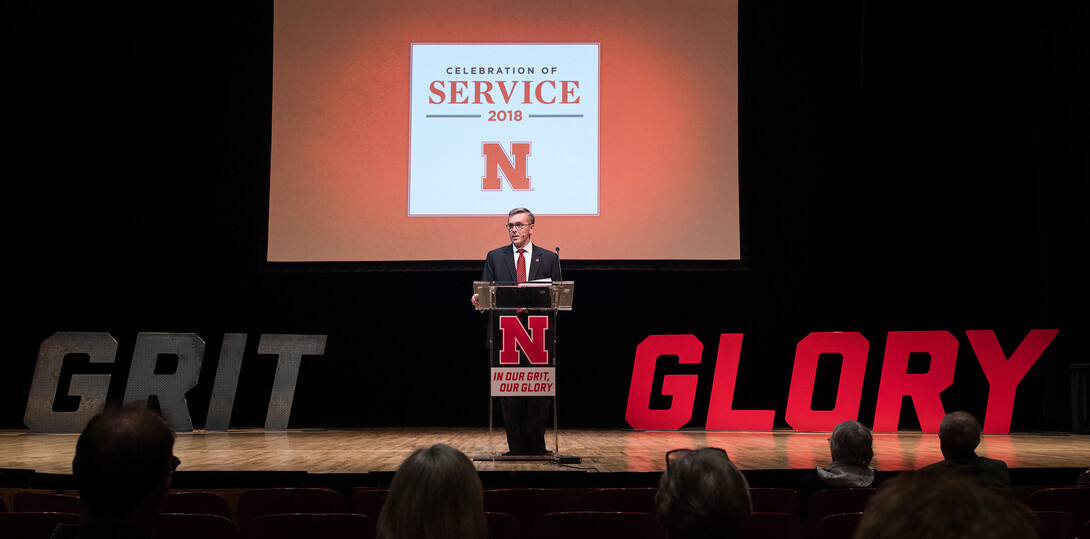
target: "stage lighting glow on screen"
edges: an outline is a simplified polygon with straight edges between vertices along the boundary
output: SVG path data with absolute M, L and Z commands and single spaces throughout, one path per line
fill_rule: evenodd
M 481 261 L 487 251 L 507 242 L 504 226 L 509 209 L 526 206 L 537 215 L 533 243 L 548 248 L 560 245 L 565 258 L 579 260 L 740 260 L 738 179 L 737 0 L 600 0 L 515 3 L 492 0 L 425 0 L 395 3 L 372 0 L 274 1 L 272 125 L 267 260 L 272 262 Z

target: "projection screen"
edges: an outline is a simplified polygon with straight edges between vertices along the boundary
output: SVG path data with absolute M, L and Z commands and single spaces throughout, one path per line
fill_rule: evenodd
M 489 0 L 341 1 L 274 1 L 272 119 L 267 258 L 271 262 L 457 261 L 482 259 L 486 252 L 507 242 L 504 226 L 509 209 L 526 206 L 537 215 L 533 242 L 547 248 L 562 246 L 564 258 L 580 260 L 738 260 L 741 256 L 738 179 L 738 0 L 606 0 L 507 2 Z

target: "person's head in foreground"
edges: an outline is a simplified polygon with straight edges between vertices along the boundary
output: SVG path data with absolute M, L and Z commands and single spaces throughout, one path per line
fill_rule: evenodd
M 377 538 L 382 539 L 484 539 L 488 533 L 483 506 L 483 488 L 478 474 L 471 461 L 459 450 L 444 444 L 437 444 L 430 447 L 418 449 L 403 462 L 395 474 L 377 524 Z
M 869 502 L 854 539 L 961 539 L 978 538 L 1001 539 L 1034 539 L 1037 534 L 1029 509 L 1012 498 L 1009 493 L 983 486 L 969 477 L 941 472 L 903 472 L 896 477 L 887 481 Z
M 672 539 L 731 538 L 738 537 L 749 522 L 752 511 L 752 506 L 748 483 L 740 471 L 728 457 L 724 450 L 717 448 L 704 448 L 695 450 L 675 450 L 667 453 L 667 469 L 662 475 L 655 498 L 656 514 L 661 524 Z
M 72 467 L 74 479 L 84 506 L 81 523 L 87 525 L 131 526 L 147 529 L 164 504 L 170 487 L 171 477 L 179 461 L 173 455 L 174 433 L 157 412 L 148 409 L 146 402 L 140 401 L 123 406 L 111 405 L 90 420 L 78 439 Z

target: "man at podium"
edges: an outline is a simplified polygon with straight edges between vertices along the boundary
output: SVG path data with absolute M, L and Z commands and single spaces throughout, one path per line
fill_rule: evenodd
M 560 268 L 558 255 L 554 252 L 534 245 L 531 240 L 535 220 L 532 212 L 525 208 L 515 208 L 509 212 L 506 226 L 510 244 L 493 250 L 487 254 L 481 280 L 492 282 L 524 282 L 545 279 L 560 281 Z M 548 423 L 550 397 L 499 397 L 509 449 L 508 455 L 538 455 L 547 453 L 545 443 L 545 433 Z M 474 294 L 471 299 L 473 306 L 478 307 L 478 295 Z M 518 313 L 522 318 L 525 313 Z

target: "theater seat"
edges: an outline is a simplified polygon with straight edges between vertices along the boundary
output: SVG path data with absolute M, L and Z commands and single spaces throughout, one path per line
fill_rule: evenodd
M 249 522 L 258 517 L 277 514 L 312 513 L 348 513 L 347 502 L 341 494 L 331 489 L 319 488 L 269 488 L 248 490 L 239 495 L 237 510 L 240 532 L 245 533 Z
M 486 512 L 485 516 L 489 532 L 489 539 L 522 539 L 522 527 L 517 518 L 509 514 L 493 512 Z
M 820 520 L 816 526 L 812 534 L 808 536 L 811 539 L 836 539 L 849 538 L 853 537 L 863 517 L 863 512 L 850 512 L 848 513 L 840 513 L 827 516 Z
M 1071 514 L 1065 512 L 1053 511 L 1034 511 L 1039 539 L 1073 539 L 1076 535 L 1076 527 L 1074 519 Z
M 1047 485 L 1013 485 L 1010 490 L 1015 499 L 1022 503 L 1027 503 L 1029 496 L 1038 491 L 1039 491 L 1050 487 Z
M 357 487 L 353 489 L 352 512 L 362 514 L 377 519 L 388 495 L 388 488 L 371 488 Z
M 749 525 L 743 531 L 740 539 L 801 539 L 803 535 L 803 526 L 801 518 L 797 514 L 770 512 L 753 512 Z
M 376 521 L 368 516 L 356 513 L 320 513 L 300 514 L 274 514 L 256 517 L 249 522 L 243 532 L 243 537 L 249 539 L 282 539 L 317 538 L 326 539 L 373 539 L 376 534 Z
M 640 512 L 655 514 L 654 498 L 658 488 L 648 487 L 646 488 L 598 488 L 587 492 L 579 506 L 580 510 L 585 511 Z
M 157 539 L 237 539 L 239 535 L 235 524 L 227 517 L 211 514 L 185 513 L 162 513 L 156 517 L 153 536 Z
M 575 509 L 574 499 L 568 491 L 560 489 L 536 488 L 513 488 L 509 489 L 488 489 L 484 491 L 484 508 L 486 512 L 496 512 L 509 514 L 518 519 L 523 529 L 523 537 L 530 537 L 530 528 L 539 517 L 547 513 L 571 511 Z
M 70 513 L 50 512 L 0 512 L 0 537 L 15 539 L 48 538 L 57 524 L 77 524 L 80 519 L 79 515 Z
M 17 512 L 56 512 L 78 514 L 82 514 L 82 502 L 79 497 L 52 493 L 24 491 L 15 494 L 12 511 Z
M 1026 504 L 1035 511 L 1059 511 L 1071 514 L 1076 525 L 1081 525 L 1090 519 L 1090 487 L 1076 487 L 1065 487 L 1046 488 L 1033 493 L 1028 498 Z
M 803 521 L 805 531 L 808 535 L 813 533 L 822 519 L 833 514 L 862 512 L 865 510 L 867 501 L 877 492 L 877 488 L 842 488 L 822 490 L 814 493 L 808 502 Z
M 181 513 L 215 515 L 230 519 L 231 515 L 228 503 L 224 497 L 217 493 L 204 491 L 193 491 L 191 492 L 171 492 L 168 496 L 162 512 L 167 513 Z
M 612 537 L 622 537 L 626 539 L 665 539 L 666 535 L 655 516 L 647 513 L 625 512 L 603 512 L 578 511 L 568 512 L 547 513 L 538 518 L 533 526 L 531 537 L 535 539 L 600 539 Z
M 753 512 L 783 513 L 792 514 L 797 516 L 801 516 L 800 505 L 798 493 L 795 489 L 782 488 L 750 488 L 750 492 L 753 505 Z

